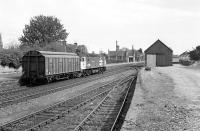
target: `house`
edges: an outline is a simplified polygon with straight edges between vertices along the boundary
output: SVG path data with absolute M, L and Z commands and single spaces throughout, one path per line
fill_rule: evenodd
M 172 61 L 174 64 L 179 63 L 179 55 L 173 55 L 173 57 Z
M 173 52 L 171 48 L 170 48 L 161 41 L 158 39 L 157 41 L 153 43 L 150 47 L 145 50 L 145 65 L 150 67 L 161 66 L 172 66 L 172 56 Z
M 182 53 L 179 57 L 180 60 L 190 61 L 190 56 L 188 51 L 186 51 Z

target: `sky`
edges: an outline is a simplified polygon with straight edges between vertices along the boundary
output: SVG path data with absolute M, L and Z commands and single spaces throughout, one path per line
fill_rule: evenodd
M 159 39 L 172 49 L 174 54 L 179 54 L 187 50 L 191 50 L 200 44 L 200 0 L 0 0 L 0 32 L 2 35 L 3 42 L 5 47 L 13 43 L 18 41 L 26 24 L 28 24 L 31 18 L 38 15 L 43 15 L 54 16 L 58 18 L 64 26 L 64 27 L 69 33 L 67 40 L 68 43 L 72 43 L 85 44 L 90 52 L 94 51 L 98 53 L 101 50 L 107 52 L 108 50 L 115 50 L 115 41 L 117 40 L 120 47 L 121 48 L 125 47 L 131 49 L 132 45 L 136 49 L 142 48 L 144 50 L 146 49 L 158 39 Z

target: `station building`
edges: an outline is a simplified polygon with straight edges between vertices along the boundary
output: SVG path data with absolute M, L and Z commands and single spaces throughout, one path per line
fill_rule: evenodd
M 161 66 L 172 66 L 172 62 L 173 50 L 166 45 L 161 41 L 158 39 L 157 41 L 153 43 L 150 47 L 145 50 L 145 65 L 150 67 Z
M 108 50 L 108 58 L 107 62 L 110 63 L 126 62 L 127 62 L 143 61 L 144 59 L 144 54 L 140 52 L 139 51 L 134 49 L 132 45 L 132 49 L 124 48 L 120 49 L 119 45 L 118 44 L 116 40 L 116 49 L 117 50 L 113 51 Z

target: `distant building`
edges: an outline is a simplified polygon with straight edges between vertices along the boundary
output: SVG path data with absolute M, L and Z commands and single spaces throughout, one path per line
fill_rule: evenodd
M 0 35 L 0 50 L 3 49 L 3 44 L 1 34 Z
M 172 63 L 174 64 L 179 63 L 179 55 L 173 55 Z
M 109 63 L 125 62 L 129 62 L 142 61 L 144 56 L 143 53 L 138 52 L 137 50 L 133 49 L 133 46 L 132 49 L 124 48 L 120 49 L 119 45 L 118 44 L 116 40 L 116 49 L 117 50 L 113 51 L 108 50 L 108 59 L 107 61 L 111 62 Z

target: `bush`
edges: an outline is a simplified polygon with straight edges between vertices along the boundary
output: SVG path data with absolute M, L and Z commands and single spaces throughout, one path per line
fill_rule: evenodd
M 0 53 L 0 65 L 6 67 L 4 66 L 8 66 L 10 68 L 18 69 L 21 65 L 20 61 L 21 61 L 22 56 L 22 52 L 18 49 L 3 49 Z
M 194 61 L 188 60 L 179 60 L 179 61 L 182 65 L 187 66 L 191 65 L 195 62 Z
M 193 50 L 189 52 L 190 58 L 191 60 L 195 60 L 196 61 L 200 60 L 200 46 L 197 46 L 195 50 L 194 48 Z

